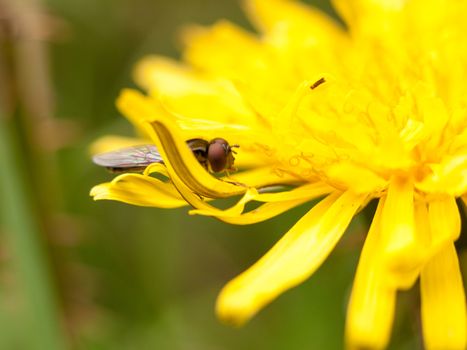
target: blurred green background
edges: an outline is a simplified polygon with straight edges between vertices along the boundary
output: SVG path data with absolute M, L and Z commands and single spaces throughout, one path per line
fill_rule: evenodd
M 329 259 L 309 281 L 283 295 L 243 328 L 233 329 L 219 323 L 214 314 L 216 295 L 225 283 L 252 264 L 275 243 L 312 204 L 307 204 L 268 222 L 246 227 L 230 226 L 209 218 L 187 216 L 187 209 L 169 210 L 136 207 L 114 202 L 93 202 L 89 195 L 92 185 L 111 180 L 112 175 L 93 165 L 88 152 L 89 145 L 100 136 L 108 134 L 133 135 L 132 127 L 115 111 L 114 102 L 121 88 L 133 86 L 131 72 L 134 63 L 148 52 L 178 57 L 177 30 L 186 23 L 212 24 L 216 19 L 226 18 L 251 29 L 237 0 L 46 0 L 0 0 L 0 53 L 1 133 L 0 138 L 2 190 L 0 194 L 3 215 L 0 227 L 0 349 L 217 349 L 342 349 L 346 306 L 360 250 L 368 225 L 367 215 L 359 215 Z M 406 293 L 400 298 L 392 345 L 394 349 L 420 348 L 417 293 Z M 313 1 L 315 5 L 329 12 L 331 7 L 327 1 Z

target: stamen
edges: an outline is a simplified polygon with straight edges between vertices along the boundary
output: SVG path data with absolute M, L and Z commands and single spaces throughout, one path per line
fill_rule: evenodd
M 322 84 L 326 82 L 325 78 L 323 77 L 319 79 L 309 87 L 311 88 L 309 89 L 313 90 L 315 89 Z

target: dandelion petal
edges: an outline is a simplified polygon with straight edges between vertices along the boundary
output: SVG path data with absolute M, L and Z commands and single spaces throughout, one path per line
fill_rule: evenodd
M 432 244 L 435 249 L 446 244 L 448 242 L 456 241 L 459 236 L 461 231 L 461 220 L 458 207 L 455 198 L 450 196 L 445 196 L 444 198 L 432 201 L 429 204 L 429 221 L 432 234 Z
M 146 206 L 164 208 L 175 208 L 188 205 L 182 198 L 172 183 L 166 183 L 152 177 L 138 174 L 124 174 L 117 177 L 111 182 L 98 185 L 92 189 L 90 195 L 96 200 L 114 200 L 138 206 Z
M 420 232 L 416 231 L 415 222 L 414 193 L 413 186 L 411 182 L 405 179 L 393 178 L 390 183 L 387 196 L 382 213 L 382 224 L 381 235 L 385 243 L 382 248 L 387 267 L 390 273 L 388 277 L 392 279 L 393 287 L 409 288 L 414 284 L 419 273 L 419 269 L 424 260 L 424 252 L 420 247 L 421 238 L 419 236 Z
M 421 310 L 424 340 L 425 345 L 427 349 L 465 349 L 467 345 L 466 334 L 467 328 L 465 295 L 456 252 L 453 244 L 451 243 L 439 252 L 431 261 L 426 264 L 421 273 Z
M 350 348 L 357 348 L 380 349 L 385 347 L 389 341 L 392 322 L 393 322 L 395 302 L 396 298 L 396 289 L 385 281 L 386 276 L 380 255 L 381 243 L 381 216 L 384 200 L 380 201 L 362 252 L 357 271 L 348 308 L 346 327 L 346 342 Z
M 346 192 L 341 195 L 335 193 L 328 196 L 306 214 L 268 253 L 249 269 L 226 285 L 219 296 L 217 304 L 217 312 L 220 318 L 229 323 L 238 324 L 244 323 L 263 307 L 286 290 L 302 282 L 316 270 L 326 258 L 334 247 L 347 227 L 355 213 L 363 202 L 365 197 Z

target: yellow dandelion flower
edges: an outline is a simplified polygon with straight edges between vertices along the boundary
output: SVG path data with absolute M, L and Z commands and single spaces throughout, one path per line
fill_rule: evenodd
M 221 21 L 209 28 L 191 27 L 184 32 L 185 49 L 181 63 L 157 56 L 145 58 L 136 68 L 135 79 L 148 95 L 130 89 L 123 91 L 117 102 L 119 109 L 138 128 L 143 138 L 158 146 L 165 163 L 150 164 L 142 174 L 124 174 L 91 190 L 95 199 L 112 199 L 138 205 L 172 208 L 188 204 L 195 208 L 189 213 L 212 216 L 228 223 L 243 225 L 266 220 L 303 203 L 319 197 L 324 198 L 298 221 L 269 252 L 250 268 L 226 285 L 218 297 L 217 312 L 221 319 L 236 324 L 244 323 L 283 292 L 310 277 L 332 251 L 353 218 L 370 200 L 377 199 L 378 205 L 361 256 L 349 303 L 345 339 L 349 348 L 384 348 L 389 342 L 397 292 L 411 288 L 419 279 L 424 343 L 427 349 L 465 349 L 467 329 L 465 295 L 454 244 L 460 233 L 460 216 L 456 199 L 467 200 L 467 23 L 467 3 L 462 1 L 416 0 L 334 0 L 333 4 L 345 23 L 345 28 L 316 9 L 293 0 L 246 0 L 245 7 L 258 33 L 250 33 L 229 22 Z M 221 180 L 206 171 L 186 145 L 186 140 L 197 138 L 210 140 L 220 136 L 232 144 L 240 144 L 235 166 L 241 170 Z M 95 145 L 99 151 L 148 141 L 109 138 Z M 239 195 L 241 199 L 232 208 L 221 210 L 212 205 L 209 200 Z M 252 200 L 263 204 L 247 212 L 244 206 Z

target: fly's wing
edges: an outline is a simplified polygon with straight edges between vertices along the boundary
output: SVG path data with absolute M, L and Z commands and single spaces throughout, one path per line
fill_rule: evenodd
M 162 162 L 162 158 L 158 151 L 156 146 L 152 145 L 143 145 L 139 146 L 136 146 L 124 148 L 109 152 L 98 154 L 93 157 L 93 162 L 98 165 L 114 171 L 136 170 L 143 169 L 150 164 L 160 162 Z

